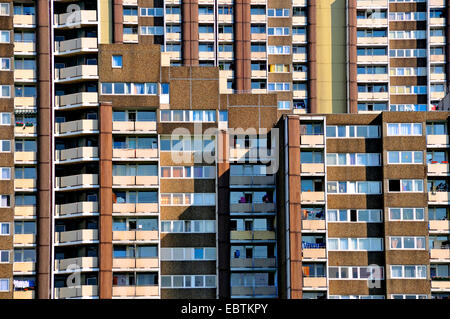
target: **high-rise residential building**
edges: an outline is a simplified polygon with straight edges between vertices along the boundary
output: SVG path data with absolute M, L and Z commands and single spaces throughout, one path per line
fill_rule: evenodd
M 450 292 L 448 121 L 450 113 L 434 111 L 434 105 L 444 97 L 450 70 L 447 62 L 448 6 L 445 1 L 341 0 L 330 1 L 238 0 L 118 0 L 78 1 L 25 0 L 0 2 L 0 172 L 0 298 L 294 298 L 449 298 Z

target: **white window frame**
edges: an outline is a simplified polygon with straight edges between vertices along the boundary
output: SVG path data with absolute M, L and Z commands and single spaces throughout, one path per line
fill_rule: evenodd
M 424 221 L 425 219 L 425 209 L 423 208 L 399 208 L 401 207 L 395 208 L 393 207 L 388 209 L 389 217 L 389 221 Z M 404 210 L 407 209 L 412 209 L 413 211 L 413 219 L 405 219 L 404 216 Z M 395 209 L 396 210 L 400 210 L 400 219 L 393 219 L 391 216 L 391 211 Z M 418 210 L 422 210 L 422 218 L 417 218 L 418 213 L 417 215 Z
M 405 165 L 423 164 L 423 152 L 421 151 L 388 151 L 387 154 L 387 158 L 388 164 L 390 164 L 397 165 L 397 164 L 401 165 Z M 403 158 L 403 153 L 410 153 L 411 158 L 411 162 L 406 162 L 404 163 L 402 162 Z M 390 158 L 390 154 L 393 153 L 397 153 L 399 160 L 398 162 L 391 162 Z M 421 155 L 421 160 L 420 162 L 416 162 L 415 152 L 416 153 L 420 153 Z
M 1 14 L 2 10 L 0 10 L 0 16 L 10 16 L 10 3 L 0 3 L 0 6 L 8 8 L 6 10 L 7 13 L 5 14 Z
M 327 245 L 327 250 L 330 251 L 383 251 L 383 238 L 373 237 L 368 237 L 364 238 L 328 238 Z M 360 249 L 360 241 L 362 241 L 363 240 L 369 240 L 369 249 Z M 380 249 L 371 249 L 370 247 L 375 240 L 378 241 L 381 245 Z M 331 249 L 330 241 L 334 240 L 332 241 L 337 240 L 338 248 L 336 249 Z M 350 243 L 351 241 L 355 241 L 356 245 L 356 249 L 348 249 L 349 246 L 350 248 Z M 347 243 L 346 245 L 347 249 L 343 249 L 342 250 L 341 245 L 342 241 Z
M 195 289 L 204 288 L 216 288 L 217 286 L 217 279 L 216 275 L 161 275 L 161 280 L 160 287 L 164 289 L 188 289 L 197 288 Z M 174 277 L 182 277 L 183 279 L 183 286 L 179 287 L 180 286 L 173 286 L 173 281 Z M 214 277 L 214 285 L 212 286 L 206 286 L 206 277 Z M 202 282 L 203 280 L 203 286 L 195 286 L 195 277 L 203 277 Z M 163 280 L 167 278 L 170 278 L 170 286 L 168 286 L 162 285 Z M 187 286 L 186 283 L 187 282 L 186 277 L 190 277 L 189 280 L 191 284 L 190 286 Z
M 425 236 L 390 236 L 389 239 L 389 249 L 392 250 L 426 250 L 426 245 L 427 245 Z M 414 248 L 404 248 L 404 243 L 405 239 L 414 239 Z M 394 248 L 393 245 L 393 240 L 396 239 L 400 239 L 401 241 L 401 247 Z M 421 239 L 423 243 L 423 247 L 418 247 L 418 243 Z
M 327 156 L 327 166 L 364 166 L 362 167 L 368 166 L 372 167 L 381 166 L 381 154 L 379 153 L 327 153 L 326 156 Z M 339 164 L 339 155 L 343 155 L 341 154 L 345 154 L 345 164 Z M 359 164 L 360 160 L 365 158 L 367 162 L 369 157 L 372 157 L 372 161 L 370 161 L 365 164 Z M 331 164 L 328 160 L 330 156 L 334 156 L 336 164 Z M 350 159 L 353 155 L 355 158 L 355 164 L 350 164 Z M 376 156 L 377 157 L 378 163 L 377 165 L 372 165 L 373 160 Z
M 11 167 L 0 167 L 0 180 L 11 180 Z M 6 175 L 10 176 L 7 178 L 3 178 L 4 172 L 6 172 Z
M 391 294 L 390 296 L 391 298 L 389 299 L 428 299 L 428 297 L 427 295 L 415 294 Z M 402 298 L 395 298 L 395 296 L 398 296 Z M 415 297 L 413 298 L 406 298 L 408 297 Z
M 7 264 L 11 262 L 11 251 L 9 250 L 0 250 L 0 264 Z M 7 254 L 7 259 L 5 262 L 2 258 L 2 255 L 6 252 Z
M 11 86 L 9 85 L 0 85 L 0 98 L 11 98 Z M 3 95 L 3 88 L 7 88 L 8 89 L 8 93 L 10 94 L 6 95 Z
M 10 31 L 4 30 L 0 30 L 0 43 L 11 43 L 11 35 Z M 3 37 L 3 33 L 7 34 L 8 36 L 8 41 L 6 42 L 2 42 L 1 40 Z
M 215 171 L 215 166 L 161 166 L 160 169 L 160 178 L 163 179 L 215 179 L 217 175 L 209 176 L 205 176 L 207 171 L 211 171 L 212 167 Z M 173 170 L 174 168 L 178 169 L 182 169 L 183 175 L 184 176 L 178 177 L 174 177 L 173 174 Z M 200 177 L 195 177 L 194 174 L 194 167 L 198 168 L 199 167 L 203 168 L 202 169 L 202 176 Z M 169 177 L 163 176 L 162 171 L 164 169 L 169 169 L 170 175 Z M 189 168 L 191 172 L 190 176 L 186 176 L 186 168 Z
M 7 285 L 8 289 L 6 290 L 0 290 L 0 292 L 9 292 L 10 290 L 10 279 L 8 278 L 0 278 L 0 287 L 2 287 L 2 286 L 1 282 L 3 282 L 7 281 L 8 284 Z
M 391 180 L 388 180 L 388 192 L 393 193 L 423 193 L 424 191 L 424 184 L 422 179 L 400 179 L 400 190 L 398 191 L 393 191 L 389 189 L 389 181 Z M 404 191 L 402 185 L 403 187 L 403 182 L 407 182 L 408 181 L 412 181 L 412 186 L 413 186 L 411 191 Z M 416 189 L 418 189 L 418 185 L 417 182 L 420 181 L 422 186 L 421 185 L 422 191 Z
M 428 267 L 425 265 L 390 265 L 390 279 L 427 279 L 427 275 Z M 405 277 L 405 267 L 415 267 L 415 272 L 416 276 L 414 277 Z M 401 277 L 393 277 L 393 267 L 402 267 L 401 270 L 402 274 Z M 421 266 L 422 270 L 425 269 L 425 277 L 421 277 L 417 276 L 419 274 L 423 272 L 419 271 L 420 268 Z
M 387 136 L 423 136 L 423 130 L 422 123 L 388 123 L 386 124 L 387 132 Z M 410 128 L 411 134 L 401 134 L 401 130 L 400 129 L 401 125 L 410 125 Z M 398 133 L 399 134 L 395 135 L 390 132 L 390 127 L 394 127 L 392 126 L 397 126 Z M 420 132 L 419 134 L 415 134 L 414 131 L 414 126 L 420 127 Z
M 11 223 L 9 222 L 0 222 L 0 236 L 10 236 L 11 234 Z M 3 225 L 6 225 L 4 224 L 8 225 L 8 233 L 2 233 Z
M 384 268 L 385 267 L 381 266 L 376 267 L 368 265 L 370 266 L 328 266 L 327 271 L 327 277 L 331 280 L 366 280 L 364 281 L 371 280 L 384 280 L 385 278 L 385 273 Z M 369 271 L 379 268 L 382 270 L 380 275 L 382 276 L 380 278 L 372 277 L 372 275 L 366 278 L 361 278 L 361 269 L 365 269 L 365 268 Z M 330 277 L 330 268 L 338 268 L 338 272 L 339 278 L 334 278 Z M 348 277 L 341 277 L 341 270 L 346 268 Z M 357 273 L 358 275 L 357 279 L 352 277 L 353 273 L 353 268 L 357 268 L 358 269 Z
M 161 233 L 216 233 L 216 220 L 161 220 Z M 181 226 L 181 231 L 174 231 L 175 227 L 174 228 L 175 223 L 179 223 Z M 199 226 L 199 231 L 195 231 L 195 227 L 194 226 L 197 222 Z M 190 223 L 190 232 L 186 228 L 186 224 Z M 207 232 L 208 226 L 213 226 L 211 230 Z M 167 231 L 166 227 L 170 228 Z M 162 226 L 165 224 L 166 226 Z
M 377 195 L 382 194 L 382 182 L 380 181 L 328 181 L 326 187 L 327 185 L 327 193 L 330 194 L 336 195 L 343 194 L 360 194 L 373 195 Z M 364 193 L 362 192 L 358 192 L 359 186 L 362 183 L 367 183 L 368 189 L 370 184 L 371 183 L 378 183 L 379 185 L 379 192 L 374 193 L 368 192 Z M 339 192 L 339 183 L 346 183 L 346 192 Z M 335 183 L 336 191 L 337 192 L 330 192 L 328 189 L 328 185 L 332 184 L 330 183 Z M 348 190 L 352 190 L 353 188 L 354 192 Z
M 379 125 L 327 125 L 325 132 L 327 132 L 328 128 L 334 128 L 336 134 L 335 135 L 337 136 L 330 136 L 327 134 L 326 138 L 361 138 L 366 139 L 379 138 L 381 137 L 380 132 L 380 127 Z M 368 137 L 363 137 L 357 136 L 358 130 L 361 126 L 366 128 L 366 132 Z M 339 126 L 344 126 L 345 128 L 345 136 L 338 136 L 338 127 L 341 127 Z M 377 127 L 377 135 L 375 136 L 371 136 L 370 134 L 371 130 L 369 129 L 373 127 Z M 353 129 L 354 136 L 350 136 L 350 127 L 354 128 Z
M 112 60 L 112 68 L 122 68 L 123 66 L 123 57 L 122 55 L 118 55 L 114 54 L 114 56 L 113 54 L 111 58 Z M 120 57 L 120 65 L 115 65 L 116 60 L 115 59 L 115 58 L 119 57 Z
M 1 112 L 0 115 L 0 125 L 4 126 L 8 126 L 11 125 L 12 120 L 11 122 L 12 117 L 10 112 Z M 9 120 L 4 122 L 3 123 L 4 115 L 8 115 L 9 116 Z
M 160 193 L 160 206 L 215 206 L 215 193 Z M 201 195 L 202 199 L 202 203 L 203 202 L 205 197 L 210 197 L 214 196 L 214 203 L 209 203 L 205 204 L 203 203 L 199 204 L 194 202 L 196 196 L 200 197 Z M 173 199 L 174 195 L 182 195 L 183 199 L 183 203 L 181 204 L 173 204 Z M 162 203 L 162 199 L 163 195 L 169 195 L 170 197 L 170 203 L 168 204 L 164 204 Z M 188 200 L 189 203 L 187 203 L 187 198 Z
M 3 57 L 1 58 L 0 59 L 0 71 L 10 71 L 11 69 L 11 58 L 7 58 Z M 3 61 L 7 59 L 9 66 L 8 68 L 3 68 Z
M 217 256 L 216 247 L 173 247 L 169 248 L 160 248 L 160 260 L 163 261 L 212 261 L 217 260 Z M 203 258 L 199 259 L 195 259 L 195 251 L 200 248 L 202 251 Z M 207 252 L 211 253 L 214 252 L 214 258 L 206 258 Z M 178 257 L 174 256 L 176 251 L 181 252 L 182 256 Z
M 356 209 L 357 215 L 357 221 L 351 221 L 350 219 L 351 213 L 350 213 L 352 209 L 330 209 L 328 210 L 327 211 L 327 222 L 346 223 L 344 222 L 357 223 L 382 223 L 383 221 L 383 217 L 382 210 L 378 209 Z M 369 214 L 369 221 L 358 220 L 360 219 L 360 213 L 368 210 Z M 340 212 L 342 211 L 346 211 L 346 220 L 340 220 Z M 336 214 L 337 219 L 332 221 L 329 214 L 332 212 L 335 212 Z M 372 217 L 375 215 L 379 215 L 379 218 L 374 220 Z

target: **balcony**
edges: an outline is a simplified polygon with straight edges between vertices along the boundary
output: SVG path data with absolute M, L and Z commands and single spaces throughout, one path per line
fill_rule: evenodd
M 358 100 L 387 100 L 389 95 L 389 93 L 387 92 L 358 92 Z
M 98 106 L 98 92 L 81 92 L 79 93 L 69 94 L 67 95 L 55 96 L 55 108 L 59 109 L 69 108 L 73 108 L 86 106 L 90 107 L 91 106 Z
M 432 280 L 431 283 L 431 287 L 432 291 L 450 291 L 450 278 L 446 278 L 443 280 Z
M 36 179 L 14 179 L 14 187 L 15 191 L 32 191 L 36 189 L 36 183 L 37 185 Z
M 76 12 L 76 15 L 72 12 L 65 13 L 61 14 L 54 14 L 54 28 L 66 28 L 84 25 L 93 25 L 97 24 L 97 10 L 81 10 Z
M 388 82 L 389 78 L 388 74 L 358 74 L 357 77 L 357 81 L 366 82 Z
M 367 55 L 369 56 L 357 56 L 357 63 L 365 64 L 380 63 L 388 63 L 388 56 L 386 55 L 375 55 L 371 56 Z
M 265 33 L 255 33 L 251 34 L 251 40 L 254 41 L 266 41 L 266 37 L 267 37 Z
M 357 27 L 387 27 L 388 24 L 388 20 L 386 19 L 357 19 Z
M 231 268 L 275 268 L 276 266 L 276 262 L 275 258 L 231 258 Z
M 36 238 L 35 234 L 14 234 L 14 245 L 21 246 L 27 246 L 32 245 L 36 243 Z
M 387 8 L 388 4 L 388 1 L 386 0 L 359 0 L 361 1 L 357 1 L 357 8 Z
M 67 231 L 63 232 L 55 232 L 55 243 L 59 244 L 70 243 L 76 243 L 93 242 L 98 241 L 98 230 L 84 229 L 80 229 L 82 230 Z
M 199 14 L 198 17 L 198 22 L 201 23 L 213 23 L 215 15 L 213 14 Z
M 36 70 L 28 69 L 15 69 L 14 72 L 14 81 L 17 82 L 35 82 L 36 80 Z
M 445 63 L 445 55 L 441 54 L 439 55 L 432 55 L 428 56 L 430 57 L 430 62 L 433 63 Z
M 32 218 L 36 217 L 36 206 L 31 205 L 19 206 L 16 205 L 14 208 L 14 215 L 15 217 L 24 218 Z
M 166 14 L 164 17 L 166 21 L 166 23 L 180 23 L 181 21 L 181 14 Z
M 37 152 L 14 152 L 14 159 L 15 163 L 20 164 L 29 164 L 36 163 L 37 159 Z
M 254 147 L 256 148 L 238 148 L 230 147 L 229 152 L 230 160 L 234 160 L 237 161 L 242 160 L 245 158 L 247 158 L 251 160 L 256 160 L 264 158 L 265 159 L 270 159 L 271 157 L 270 150 L 268 149 L 260 148 Z
M 116 160 L 139 159 L 147 159 L 156 160 L 158 157 L 158 149 L 154 148 L 156 149 L 113 149 L 113 159 Z
M 257 185 L 257 186 L 264 185 L 275 185 L 275 175 L 270 175 L 268 176 L 230 176 L 230 184 L 233 185 L 244 185 L 248 186 Z
M 138 34 L 124 34 L 123 37 L 123 42 L 126 43 L 137 43 L 138 41 Z
M 69 67 L 65 68 L 55 69 L 55 81 L 58 83 L 62 83 L 79 81 L 84 80 L 93 80 L 98 79 L 98 65 L 79 65 L 77 66 Z
M 255 230 L 253 231 L 231 231 L 230 234 L 230 239 L 233 240 L 275 240 L 276 236 L 274 231 L 262 230 Z
M 305 164 L 301 164 L 301 174 L 308 175 L 323 175 L 325 171 L 325 167 L 324 164 L 318 163 L 307 163 Z
M 251 60 L 262 60 L 266 59 L 266 52 L 251 52 Z
M 304 203 L 324 203 L 325 201 L 325 193 L 323 192 L 301 192 L 301 202 Z
M 218 23 L 233 23 L 233 15 L 231 14 L 218 14 Z M 256 23 L 265 22 L 265 15 L 260 15 L 256 16 L 255 15 L 251 15 L 251 23 Z M 264 20 L 260 20 L 254 21 L 254 18 L 259 18 L 262 16 Z
M 113 125 L 112 132 L 115 133 L 132 133 L 136 132 L 141 133 L 156 133 L 156 121 L 113 121 Z
M 88 38 L 82 37 L 84 38 L 77 38 L 63 41 L 55 42 L 54 47 L 55 55 L 70 55 L 78 53 L 97 52 L 98 50 L 98 38 Z
M 37 133 L 37 128 L 35 125 L 23 124 L 16 124 L 14 132 L 15 132 L 15 136 L 35 136 Z
M 326 277 L 303 277 L 303 287 L 304 289 L 319 290 L 327 289 L 327 281 Z
M 292 37 L 292 42 L 295 43 L 307 43 L 307 39 L 306 35 L 300 35 L 294 34 Z
M 35 110 L 36 108 L 36 98 L 34 97 L 15 97 L 14 100 L 14 108 L 21 109 Z
M 80 285 L 82 286 L 67 287 L 59 288 L 55 288 L 55 292 L 54 295 L 56 299 L 75 298 L 79 298 L 84 297 L 82 298 L 97 297 L 98 295 L 98 286 L 96 285 Z
M 13 270 L 14 274 L 29 273 L 27 274 L 32 273 L 36 271 L 35 262 L 14 262 L 13 265 Z
M 147 297 L 158 297 L 159 295 L 159 286 L 113 286 L 113 297 L 122 298 Z
M 442 176 L 449 175 L 450 169 L 450 165 L 445 163 L 430 163 L 427 165 L 428 171 L 428 175 L 437 176 Z
M 166 33 L 166 41 L 181 41 L 181 33 Z
M 306 25 L 307 23 L 307 17 L 303 16 L 293 16 L 292 19 L 292 25 Z
M 448 135 L 427 135 L 426 137 L 427 143 L 427 147 L 448 147 L 449 145 L 449 139 Z
M 126 271 L 135 269 L 156 270 L 159 268 L 159 260 L 156 256 L 155 258 L 114 258 L 113 261 L 113 269 L 119 271 Z
M 75 202 L 73 203 L 72 203 L 56 205 L 56 215 L 60 217 L 64 217 L 70 215 L 87 214 L 91 214 L 98 213 L 98 202 Z
M 75 175 L 60 177 L 56 177 L 56 187 L 60 190 L 70 189 L 77 188 L 89 188 L 98 187 L 98 174 L 80 174 L 79 175 Z
M 55 161 L 59 163 L 71 162 L 82 161 L 90 161 L 98 159 L 98 147 L 80 147 L 76 148 L 72 148 L 63 150 L 55 150 Z
M 124 6 L 137 6 L 138 4 L 138 0 L 124 0 L 122 1 L 123 5 Z
M 307 79 L 307 72 L 300 72 L 294 71 L 293 74 L 293 80 L 304 81 L 308 80 Z
M 138 24 L 138 16 L 136 15 L 124 15 L 123 18 L 123 24 Z
M 265 212 L 275 212 L 276 208 L 275 203 L 236 203 L 234 204 L 230 204 L 230 212 L 235 213 L 240 213 Z
M 13 24 L 15 28 L 19 28 L 24 27 L 28 28 L 29 27 L 35 27 L 36 21 L 36 16 L 34 15 L 26 15 L 14 14 L 13 19 Z
M 55 131 L 56 135 L 68 135 L 89 134 L 93 134 L 98 133 L 98 120 L 85 120 L 79 120 L 59 123 L 55 123 Z
M 294 53 L 292 54 L 293 58 L 293 62 L 306 62 L 307 60 L 307 54 L 305 53 Z
M 14 55 L 32 55 L 36 54 L 36 42 L 16 42 L 15 40 L 14 45 Z
M 35 291 L 33 290 L 28 290 L 26 291 L 14 291 L 13 294 L 13 299 L 35 299 Z
M 119 242 L 128 241 L 158 241 L 159 238 L 157 230 L 153 231 L 148 231 L 141 230 L 137 231 L 113 231 L 113 241 Z
M 430 81 L 433 82 L 440 82 L 445 81 L 446 76 L 445 75 L 444 73 L 431 73 L 430 76 Z
M 357 40 L 357 45 L 388 45 L 388 37 L 358 37 Z
M 450 262 L 450 249 L 446 248 L 447 249 L 430 249 L 430 256 L 431 262 Z
M 268 286 L 267 285 L 263 286 L 250 287 L 244 286 L 232 286 L 231 289 L 231 296 L 234 297 L 276 297 L 277 295 L 277 287 L 275 286 Z
M 313 249 L 307 248 L 303 248 L 302 251 L 302 256 L 304 260 L 308 259 L 309 260 L 325 260 L 326 258 L 326 250 L 325 248 Z
M 305 90 L 294 90 L 293 93 L 293 98 L 298 99 L 306 99 L 307 97 L 307 91 Z
M 158 204 L 156 203 L 113 203 L 113 213 L 116 214 L 157 214 L 158 212 Z
M 320 231 L 325 231 L 326 229 L 326 224 L 325 220 L 302 220 L 302 230 L 313 231 L 311 232 Z
M 430 36 L 430 44 L 433 45 L 441 44 L 445 44 L 446 40 L 445 42 L 445 36 Z
M 131 187 L 129 186 L 137 187 L 141 187 L 145 186 L 147 187 L 151 186 L 156 187 L 158 186 L 158 176 L 113 176 L 113 187 Z
M 307 0 L 293 0 L 292 3 L 293 6 L 299 6 L 303 7 L 307 6 Z
M 450 193 L 448 192 L 428 192 L 428 200 L 429 204 L 444 204 L 449 205 L 450 203 Z
M 78 258 L 59 259 L 55 260 L 55 270 L 58 271 L 73 271 L 73 270 L 69 269 L 68 270 L 69 266 L 73 266 L 76 265 L 78 270 L 79 269 L 83 271 L 91 271 L 98 268 L 98 258 L 96 257 L 76 257 Z
M 251 77 L 254 78 L 266 78 L 267 76 L 267 71 L 265 70 L 252 70 L 251 73 Z M 233 72 L 232 74 L 227 78 L 231 78 L 233 76 Z
M 199 52 L 199 59 L 204 60 L 211 60 L 215 58 L 215 53 L 213 52 Z M 203 36 L 202 37 L 202 38 L 204 41 L 205 39 L 203 39 Z
M 450 231 L 450 220 L 429 220 L 429 231 L 432 232 L 445 233 L 449 233 Z M 449 193 L 445 193 L 443 194 L 447 194 Z
M 445 92 L 431 92 L 430 95 L 430 99 L 433 100 L 440 100 L 444 98 L 445 96 Z

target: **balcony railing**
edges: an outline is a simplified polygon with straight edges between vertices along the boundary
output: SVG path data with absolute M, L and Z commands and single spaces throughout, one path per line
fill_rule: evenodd
M 147 231 L 143 230 L 140 230 L 136 231 L 113 231 L 113 241 L 155 241 L 159 238 L 157 230 Z
M 23 291 L 14 291 L 13 294 L 13 299 L 35 299 L 35 291 L 33 290 L 25 290 Z
M 254 230 L 252 231 L 231 231 L 230 234 L 231 240 L 275 240 L 276 238 L 275 233 L 274 231 L 262 230 Z
M 133 213 L 142 214 L 147 214 L 151 213 L 155 214 L 158 213 L 158 204 L 156 203 L 113 203 L 113 213 L 122 214 L 129 214 L 127 213 L 135 214 Z
M 77 267 L 77 269 L 86 270 L 92 270 L 98 268 L 98 258 L 96 257 L 76 257 L 78 258 L 59 259 L 55 260 L 55 270 L 58 271 L 65 271 L 69 269 L 67 268 Z
M 36 216 L 36 206 L 31 205 L 21 206 L 16 205 L 14 208 L 14 216 L 21 217 L 32 217 Z
M 231 289 L 231 295 L 234 297 L 273 297 L 277 296 L 277 287 L 275 286 L 270 286 L 265 286 L 232 286 Z
M 124 270 L 143 269 L 150 270 L 159 268 L 159 260 L 156 256 L 155 258 L 114 258 L 113 261 L 113 269 L 116 270 Z
M 57 216 L 61 216 L 79 214 L 87 214 L 98 213 L 98 202 L 76 202 L 72 203 L 56 205 L 56 214 Z
M 121 133 L 140 132 L 138 133 L 145 132 L 156 133 L 156 121 L 113 121 L 113 130 L 112 128 L 113 133 Z
M 274 212 L 276 208 L 276 207 L 275 203 L 232 203 L 234 204 L 230 204 L 230 212 L 234 212 L 238 213 L 245 212 Z
M 79 120 L 59 123 L 55 123 L 55 133 L 58 134 L 67 134 L 90 133 L 97 133 L 98 131 L 98 121 L 96 120 L 84 119 L 86 120 Z
M 449 139 L 448 135 L 426 135 L 427 145 L 438 145 L 445 146 L 449 144 Z
M 37 185 L 36 179 L 14 179 L 14 189 L 17 191 L 29 190 L 33 190 L 36 189 L 36 183 Z
M 230 184 L 233 185 L 274 185 L 275 183 L 275 175 L 270 175 L 268 176 L 230 176 Z
M 326 277 L 303 277 L 303 286 L 304 288 L 317 289 L 326 289 L 327 285 L 327 281 Z
M 234 268 L 272 268 L 276 267 L 276 259 L 274 258 L 231 258 L 231 267 Z
M 69 94 L 67 95 L 55 96 L 55 108 L 64 108 L 84 106 L 98 106 L 98 92 L 81 92 L 79 93 Z
M 75 39 L 60 41 L 55 42 L 54 48 L 55 52 L 55 55 L 72 54 L 78 52 L 94 52 L 98 51 L 98 38 L 75 38 Z
M 58 243 L 67 243 L 86 242 L 90 242 L 97 241 L 98 239 L 98 230 L 84 229 L 79 230 L 70 231 L 62 232 L 56 232 L 55 235 L 55 242 Z
M 429 220 L 429 230 L 433 232 L 442 232 L 446 233 L 450 231 L 450 220 Z M 448 193 L 443 193 L 446 194 L 450 194 Z
M 13 23 L 15 27 L 23 26 L 30 27 L 34 26 L 36 22 L 36 16 L 34 15 L 26 15 L 14 14 L 13 19 Z
M 113 150 L 113 158 L 116 159 L 138 159 L 136 158 L 143 159 L 157 159 L 158 157 L 158 149 L 120 149 L 116 148 L 114 149 Z
M 98 78 L 98 65 L 79 65 L 65 68 L 55 69 L 55 81 L 60 82 L 66 82 L 83 79 L 87 79 L 89 80 Z
M 97 297 L 98 295 L 98 286 L 96 285 L 82 285 L 80 286 L 56 288 L 55 289 L 55 293 L 54 295 L 56 299 L 74 298 L 85 297 Z
M 131 186 L 157 186 L 158 184 L 158 176 L 113 176 L 113 186 L 124 186 L 122 187 Z
M 14 234 L 14 245 L 22 245 L 20 246 L 28 245 L 32 245 L 36 243 L 36 238 L 35 234 Z
M 14 159 L 15 163 L 32 163 L 36 162 L 37 158 L 37 152 L 14 152 Z
M 156 284 L 155 286 L 113 286 L 113 297 L 127 298 L 128 297 L 155 297 L 159 296 L 159 288 Z
M 56 187 L 61 189 L 68 188 L 74 188 L 93 187 L 98 186 L 98 174 L 78 174 L 80 175 L 75 175 L 60 177 L 56 177 Z
M 66 162 L 80 160 L 91 160 L 98 159 L 98 147 L 76 147 L 78 148 L 73 148 L 62 150 L 56 150 L 55 153 L 55 160 L 61 163 L 62 162 Z
M 301 146 L 312 147 L 324 147 L 324 135 L 322 134 L 318 135 L 301 135 Z
M 97 10 L 78 10 L 80 11 L 71 12 L 60 14 L 54 14 L 54 24 L 55 28 L 68 27 L 76 25 L 97 24 Z
M 27 273 L 27 274 L 35 272 L 36 269 L 35 262 L 14 262 L 13 265 L 13 272 L 16 274 Z

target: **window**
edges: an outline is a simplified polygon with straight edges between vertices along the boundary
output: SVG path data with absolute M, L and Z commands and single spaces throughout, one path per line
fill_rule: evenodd
M 164 9 L 162 8 L 140 8 L 140 15 L 143 16 L 164 17 Z
M 10 180 L 11 178 L 11 168 L 9 167 L 0 167 L 0 180 Z
M 447 208 L 443 207 L 429 207 L 428 211 L 429 219 L 430 220 L 449 220 L 449 214 Z
M 14 224 L 14 234 L 36 234 L 36 222 L 32 221 L 15 221 Z
M 394 250 L 403 249 L 424 250 L 426 249 L 425 244 L 425 237 L 390 237 L 390 249 Z
M 183 288 L 216 288 L 216 276 L 214 275 L 166 275 L 161 277 L 161 288 L 174 288 L 178 289 Z
M 37 177 L 37 172 L 36 167 L 16 167 L 14 172 L 15 174 L 15 179 L 36 179 Z
M 10 8 L 9 3 L 1 3 L 0 6 L 0 16 L 9 16 L 10 14 Z
M 163 122 L 216 122 L 216 110 L 197 110 L 193 111 L 189 110 L 160 110 L 160 121 Z
M 215 193 L 163 193 L 160 195 L 161 199 L 161 206 L 215 206 Z
M 0 85 L 0 98 L 10 98 L 11 96 L 11 86 L 7 85 Z
M 268 35 L 271 36 L 273 35 L 278 36 L 287 36 L 290 34 L 289 29 L 289 27 L 269 27 L 268 30 Z
M 141 26 L 140 31 L 141 29 L 141 35 L 164 35 L 164 27 L 162 26 Z
M 327 134 L 327 138 L 380 138 L 380 130 L 379 126 L 375 125 L 359 125 L 357 126 L 327 126 L 326 132 Z
M 157 176 L 157 165 L 151 165 L 141 164 L 135 165 L 131 164 L 127 165 L 113 164 L 113 176 Z
M 290 101 L 278 101 L 277 103 L 278 109 L 289 109 L 291 108 L 290 103 Z
M 275 8 L 269 8 L 267 11 L 268 18 L 269 17 L 289 17 L 290 15 L 290 10 L 288 9 L 279 8 L 273 9 Z
M 199 247 L 194 248 L 161 248 L 161 257 L 160 257 L 162 261 L 194 261 L 201 260 L 199 261 L 206 260 L 216 260 L 216 247 L 207 248 Z
M 427 123 L 426 128 L 426 134 L 429 135 L 446 135 L 447 133 L 447 127 L 446 123 L 432 122 L 431 123 Z
M 268 91 L 290 91 L 290 84 L 289 82 L 285 83 L 270 83 L 269 81 L 268 86 Z
M 384 267 L 380 266 L 377 267 L 373 266 L 341 266 L 339 267 L 329 267 L 328 269 L 329 279 L 335 279 L 356 280 L 384 280 Z
M 390 298 L 395 299 L 428 299 L 428 296 L 426 295 L 421 295 L 403 294 L 394 294 L 390 296 L 392 297 Z
M 115 83 L 102 83 L 102 93 L 100 94 L 108 95 L 112 94 L 117 95 L 157 95 L 157 83 L 123 83 L 117 82 Z
M 391 192 L 422 192 L 424 191 L 423 186 L 423 180 L 389 180 L 388 183 L 388 191 Z
M 10 43 L 10 31 L 6 31 L 0 30 L 0 43 Z
M 184 178 L 215 179 L 215 166 L 162 166 L 161 169 L 161 178 Z
M 304 151 L 302 152 L 301 153 L 301 163 L 306 163 L 304 164 L 313 163 L 324 163 L 323 152 L 319 151 Z
M 215 233 L 215 220 L 171 220 L 173 221 L 167 220 L 161 220 L 161 232 L 174 233 Z
M 9 236 L 10 234 L 10 223 L 2 223 L 4 222 L 0 223 L 0 235 L 5 236 Z M 3 194 L 2 196 L 4 196 Z M 2 205 L 1 207 L 3 207 Z
M 0 291 L 4 292 L 8 292 L 10 290 L 9 286 L 10 284 L 10 280 L 7 278 L 0 278 Z
M 388 163 L 391 164 L 422 164 L 423 162 L 423 152 L 421 151 L 388 151 Z
M 10 251 L 6 250 L 0 250 L 0 263 L 10 263 Z
M 388 123 L 387 126 L 388 132 L 387 130 L 387 135 L 390 136 L 422 136 L 422 123 Z
M 271 54 L 290 54 L 290 46 L 268 46 L 268 53 Z M 294 53 L 296 53 L 295 51 Z M 300 53 L 299 51 L 298 53 Z
M 113 193 L 113 199 L 114 203 L 157 203 L 157 192 L 149 191 L 139 191 L 137 192 L 131 191 L 127 192 L 117 192 Z
M 328 222 L 360 222 L 377 223 L 382 222 L 382 210 L 372 209 L 359 210 L 353 209 L 345 209 L 343 210 L 327 210 L 327 218 Z
M 424 219 L 424 208 L 389 208 L 389 217 L 390 221 L 423 221 Z
M 122 55 L 113 55 L 112 58 L 112 67 L 115 68 L 122 68 Z
M 332 181 L 334 182 L 327 182 L 327 192 L 331 194 L 373 194 L 371 195 L 381 194 L 381 182 L 377 181 L 356 181 L 358 182 L 346 181 L 338 182 Z
M 0 71 L 9 71 L 11 69 L 10 66 L 10 60 L 11 62 L 10 58 L 0 58 Z
M 394 279 L 426 279 L 427 277 L 427 266 L 423 265 L 391 265 L 390 268 L 391 274 L 391 278 Z
M 383 238 L 328 238 L 328 250 L 341 251 L 383 251 Z
M 36 250 L 34 249 L 29 249 L 17 248 L 15 249 L 14 250 L 14 262 L 36 262 Z
M 327 165 L 330 166 L 381 166 L 381 157 L 379 153 L 328 153 L 327 156 Z
M 18 152 L 36 152 L 37 150 L 37 144 L 36 140 L 16 139 L 15 144 L 15 151 Z M 9 142 L 10 144 L 10 140 L 5 142 Z M 5 141 L 2 141 L 2 145 L 3 143 Z M 10 149 L 10 146 L 7 148 Z
M 384 299 L 384 295 L 329 295 L 328 299 Z

